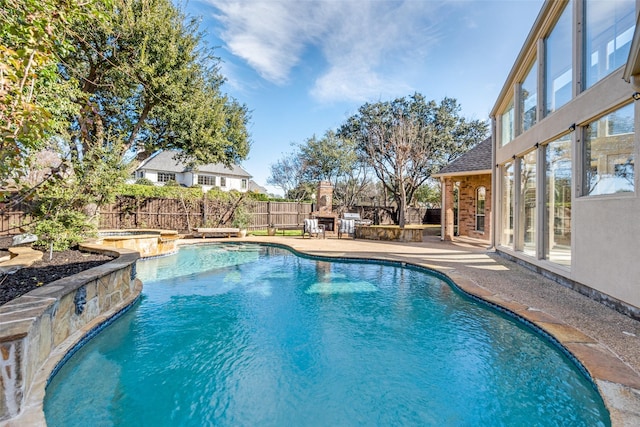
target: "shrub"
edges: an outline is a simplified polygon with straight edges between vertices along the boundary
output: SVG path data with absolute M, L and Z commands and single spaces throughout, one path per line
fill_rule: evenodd
M 239 204 L 234 211 L 233 215 L 232 226 L 242 229 L 246 229 L 250 224 L 252 217 L 248 210 L 243 204 Z
M 135 184 L 139 185 L 150 186 L 154 186 L 155 184 L 150 180 L 146 178 L 140 178 L 135 181 Z
M 178 199 L 182 198 L 186 200 L 194 200 L 202 198 L 204 193 L 201 188 L 190 188 L 166 186 L 150 186 L 134 184 L 125 184 L 117 187 L 117 194 L 121 196 L 129 196 L 142 199 L 143 198 L 167 198 Z
M 38 220 L 30 230 L 37 235 L 39 240 L 34 243 L 34 246 L 45 248 L 45 249 L 52 245 L 54 251 L 62 251 L 74 246 L 86 239 L 87 236 L 95 235 L 96 230 L 95 226 L 84 213 L 68 209 L 62 209 L 57 211 L 54 215 Z

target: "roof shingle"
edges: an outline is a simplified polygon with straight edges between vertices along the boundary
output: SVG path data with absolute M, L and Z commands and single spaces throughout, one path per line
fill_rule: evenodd
M 488 137 L 466 153 L 456 159 L 452 162 L 445 166 L 436 174 L 437 176 L 444 175 L 459 174 L 464 172 L 485 171 L 492 169 L 491 160 L 492 162 L 492 146 L 491 137 Z

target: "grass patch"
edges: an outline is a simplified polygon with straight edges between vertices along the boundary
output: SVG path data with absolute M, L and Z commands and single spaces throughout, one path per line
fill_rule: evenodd
M 276 232 L 276 236 L 301 236 L 302 234 L 302 230 L 298 229 L 295 229 L 291 230 L 279 230 Z M 259 236 L 267 236 L 267 230 L 265 229 L 263 230 L 254 230 L 249 232 L 250 235 Z

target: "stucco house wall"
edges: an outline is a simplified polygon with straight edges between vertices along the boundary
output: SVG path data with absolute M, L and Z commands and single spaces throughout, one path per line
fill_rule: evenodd
M 634 317 L 640 318 L 640 266 L 636 259 L 640 242 L 640 183 L 634 170 L 635 162 L 640 156 L 640 126 L 639 87 L 634 85 L 639 70 L 637 50 L 640 44 L 637 22 L 640 1 L 587 3 L 583 0 L 563 1 L 547 0 L 544 5 L 507 79 L 492 111 L 495 186 L 493 194 L 494 229 L 492 237 L 498 251 L 557 277 L 559 281 Z M 552 230 L 558 222 L 550 208 L 550 191 L 549 162 L 550 144 L 567 140 L 568 147 L 565 162 L 571 166 L 565 171 L 571 181 L 561 212 L 567 212 L 571 219 L 564 224 L 566 241 L 565 256 L 554 258 L 550 244 L 554 239 Z M 572 37 L 568 42 L 572 52 L 569 72 L 564 76 L 570 78 L 568 100 L 554 109 L 548 109 L 549 86 L 554 79 L 545 74 L 551 73 L 547 51 L 554 48 L 554 29 L 566 23 Z M 613 41 L 601 45 L 606 47 L 608 64 L 612 54 L 611 47 L 631 49 L 621 64 L 606 73 L 595 83 L 588 83 L 588 67 L 603 67 L 605 59 L 593 45 L 606 36 Z M 627 187 L 623 192 L 613 190 L 604 195 L 591 192 L 593 174 L 605 177 L 601 170 L 608 163 L 616 167 L 614 180 L 626 179 Z M 536 122 L 526 129 L 522 123 L 525 94 L 522 86 L 533 84 L 537 90 Z M 611 27 L 612 37 L 606 31 L 590 37 L 593 27 L 587 13 L 589 8 L 603 7 L 598 13 L 599 22 L 616 21 Z M 621 123 L 621 115 L 625 118 L 624 139 L 628 141 L 624 155 L 612 153 L 616 142 L 614 126 Z M 526 173 L 534 174 L 528 200 L 524 195 Z M 526 223 L 522 213 L 524 208 L 535 220 Z M 524 233 L 534 236 L 526 245 Z M 525 83 L 529 74 L 534 76 L 533 82 Z M 598 140 L 595 133 L 607 134 Z M 633 31 L 633 42 L 628 41 Z

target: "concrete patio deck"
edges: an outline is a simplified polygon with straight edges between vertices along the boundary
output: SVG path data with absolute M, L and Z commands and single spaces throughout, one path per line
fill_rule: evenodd
M 323 239 L 304 239 L 300 237 L 268 236 L 250 236 L 243 239 L 224 239 L 224 242 L 233 241 L 282 244 L 300 252 L 318 256 L 386 260 L 404 262 L 437 270 L 451 278 L 462 290 L 505 308 L 538 326 L 554 337 L 582 363 L 595 381 L 611 414 L 612 424 L 616 426 L 640 426 L 640 322 L 622 314 L 506 259 L 487 249 L 486 243 L 469 239 L 459 239 L 453 242 L 444 242 L 435 236 L 425 236 L 421 243 L 401 243 L 378 241 L 329 238 Z M 180 244 L 203 244 L 203 239 L 182 240 Z

